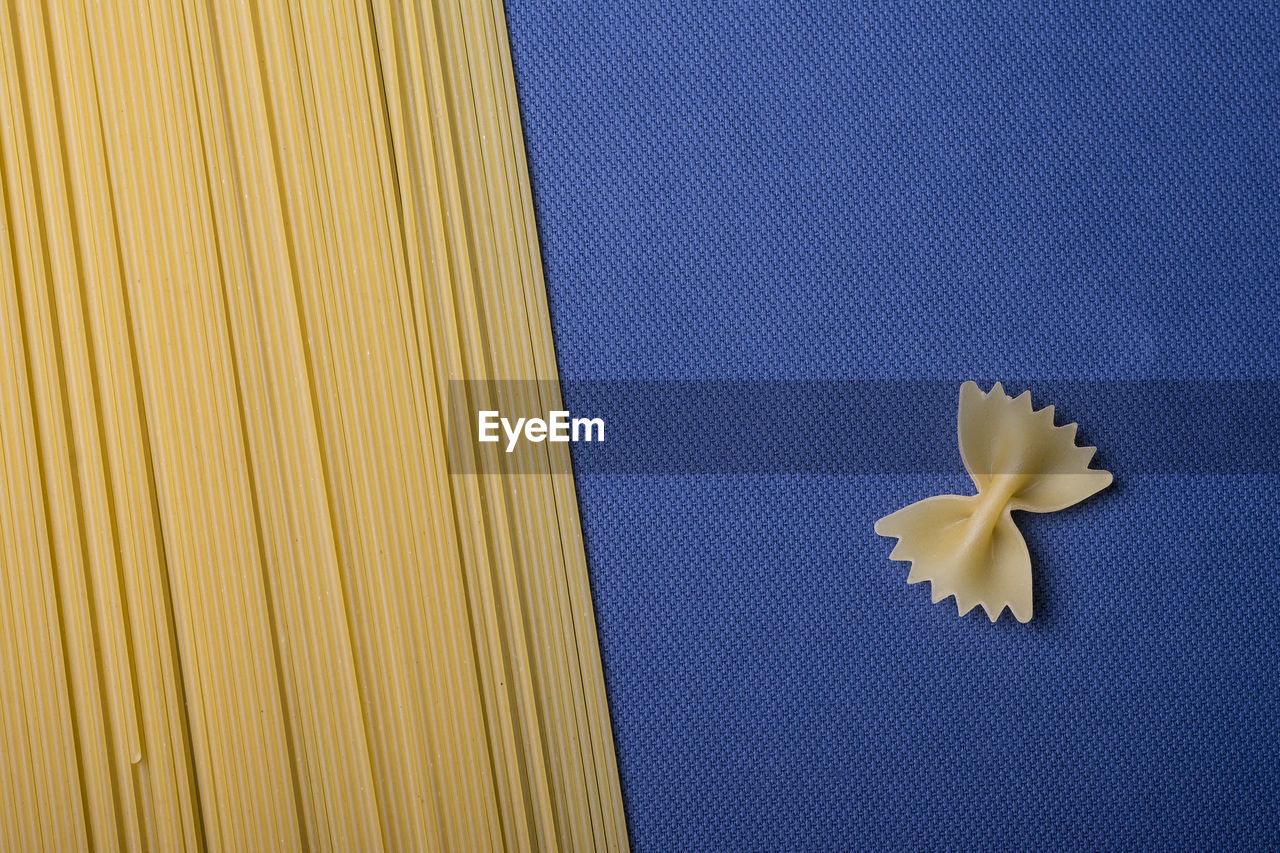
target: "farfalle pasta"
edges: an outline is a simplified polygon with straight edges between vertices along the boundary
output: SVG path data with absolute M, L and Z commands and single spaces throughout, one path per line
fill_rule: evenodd
M 994 622 L 1006 606 L 1020 622 L 1030 621 L 1033 612 L 1032 575 L 1027 545 L 1011 514 L 1013 510 L 1053 513 L 1081 501 L 1112 484 L 1110 472 L 1088 468 L 1096 448 L 1075 445 L 1077 425 L 1055 426 L 1053 405 L 1034 411 L 1028 391 L 1012 399 L 997 382 L 987 394 L 973 382 L 965 382 L 959 394 L 958 433 L 962 459 L 978 491 L 973 496 L 945 495 L 924 499 L 878 520 L 874 529 L 881 535 L 898 539 L 890 559 L 912 562 L 907 583 L 931 582 L 934 603 L 954 595 L 961 616 L 980 604 Z

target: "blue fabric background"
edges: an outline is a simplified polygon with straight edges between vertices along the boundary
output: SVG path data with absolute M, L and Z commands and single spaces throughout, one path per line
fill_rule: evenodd
M 560 367 L 567 377 L 969 378 L 1280 378 L 1280 16 L 1277 5 L 1075 4 L 1050 12 L 1028 5 L 506 1 Z M 955 476 L 581 476 L 578 486 L 630 828 L 636 850 L 1027 849 L 1276 849 L 1280 844 L 1280 476 L 1153 475 L 1116 469 L 1116 487 L 1061 514 L 1020 517 L 1036 569 L 1036 618 L 1027 626 L 933 604 L 871 528 L 875 518 L 929 494 L 969 490 L 957 457 Z M 1089 434 L 1105 459 L 1109 435 Z

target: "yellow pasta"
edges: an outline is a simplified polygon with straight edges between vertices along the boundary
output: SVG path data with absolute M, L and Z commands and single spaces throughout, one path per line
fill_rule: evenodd
M 446 423 L 456 380 L 540 380 L 516 385 L 528 409 L 558 409 L 557 376 L 501 2 L 384 0 L 346 4 L 16 0 L 0 12 L 0 148 L 4 214 L 0 264 L 0 471 L 0 640 L 11 650 L 0 678 L 0 847 L 29 850 L 626 850 L 627 840 L 577 511 L 565 446 L 548 444 L 535 472 L 513 476 L 476 452 L 472 475 L 451 470 Z

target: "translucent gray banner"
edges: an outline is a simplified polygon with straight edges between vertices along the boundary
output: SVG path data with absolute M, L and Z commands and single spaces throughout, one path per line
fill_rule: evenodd
M 554 472 L 583 474 L 882 474 L 963 472 L 955 435 L 959 380 L 846 381 L 730 380 L 568 380 L 560 382 L 453 382 L 450 389 L 447 431 L 450 471 L 456 474 Z M 1036 409 L 1054 403 L 1057 424 L 1079 423 L 1077 443 L 1099 447 L 1094 464 L 1117 474 L 1280 474 L 1280 380 L 1026 380 L 1004 380 L 1003 387 L 1012 396 L 1029 389 Z M 522 426 L 514 447 L 497 418 L 506 418 L 509 428 L 530 417 L 545 420 L 555 411 L 567 411 L 565 433 L 571 435 L 573 419 L 602 421 L 602 440 L 579 429 L 578 441 L 527 440 Z M 484 420 L 497 441 L 480 441 Z M 995 380 L 978 381 L 985 391 Z

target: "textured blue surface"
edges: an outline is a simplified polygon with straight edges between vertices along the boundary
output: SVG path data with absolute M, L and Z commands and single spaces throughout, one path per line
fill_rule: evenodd
M 1172 4 L 1077 4 L 1050 13 L 1031 6 L 668 3 L 506 1 L 561 372 L 575 378 L 966 378 L 971 377 L 1280 379 L 1280 13 L 1274 3 L 1202 9 Z M 958 460 L 955 476 L 580 476 L 578 486 L 632 840 L 638 851 L 893 849 L 1277 849 L 1280 836 L 1280 477 L 1116 473 L 1116 487 L 1064 513 L 1020 518 L 1037 571 L 1036 616 L 1031 624 L 956 617 L 953 603 L 933 605 L 871 529 L 875 518 L 927 495 L 966 488 Z M 1076 411 L 1095 444 L 1133 439 L 1090 432 L 1088 411 Z

